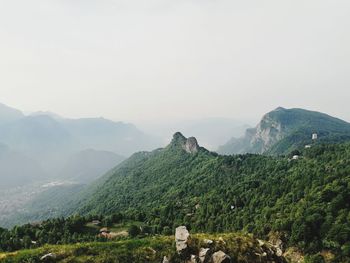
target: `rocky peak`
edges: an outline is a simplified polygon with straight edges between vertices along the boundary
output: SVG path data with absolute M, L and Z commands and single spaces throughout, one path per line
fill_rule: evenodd
M 176 132 L 173 136 L 173 138 L 171 144 L 174 144 L 183 143 L 188 139 L 180 132 Z
M 176 132 L 173 137 L 171 144 L 171 145 L 175 146 L 179 146 L 187 152 L 190 153 L 194 153 L 198 152 L 200 147 L 199 146 L 196 138 L 194 137 L 187 138 L 179 132 Z

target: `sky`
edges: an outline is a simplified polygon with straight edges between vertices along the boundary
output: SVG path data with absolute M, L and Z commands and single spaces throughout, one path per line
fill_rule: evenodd
M 324 112 L 350 121 L 349 99 L 350 93 L 350 0 L 243 0 L 22 0 L 0 1 L 0 102 L 28 112 L 39 110 L 51 111 L 67 117 L 103 116 L 110 119 L 134 122 L 160 122 L 164 121 L 218 117 L 245 120 L 256 120 L 265 113 L 279 106 L 288 107 L 300 107 Z

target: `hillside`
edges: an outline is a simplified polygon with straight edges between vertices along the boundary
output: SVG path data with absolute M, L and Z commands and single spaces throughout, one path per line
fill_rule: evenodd
M 241 138 L 233 138 L 227 143 L 219 148 L 217 152 L 225 154 L 253 153 L 284 154 L 312 143 L 312 133 L 318 133 L 318 142 L 326 142 L 331 143 L 342 142 L 350 140 L 350 124 L 344 121 L 322 113 L 300 109 L 285 109 L 280 107 L 264 115 L 262 119 L 256 128 L 247 129 L 245 136 Z
M 220 156 L 199 146 L 195 138 L 185 138 L 181 133 L 176 133 L 172 141 L 167 147 L 150 152 L 137 153 L 85 189 L 72 189 L 62 196 L 59 191 L 57 197 L 59 205 L 51 216 L 77 214 L 86 215 L 89 220 L 102 217 L 107 225 L 116 217 L 139 221 L 146 225 L 148 233 L 170 235 L 178 225 L 185 225 L 194 233 L 215 233 L 243 231 L 252 233 L 261 239 L 281 238 L 284 248 L 293 247 L 317 259 L 328 257 L 327 262 L 347 262 L 350 257 L 350 230 L 348 222 L 350 215 L 350 144 L 321 144 L 302 151 L 299 159 L 293 160 L 286 157 L 274 157 L 250 154 L 231 156 Z M 48 205 L 55 206 L 55 202 L 48 201 Z M 12 233 L 20 233 L 17 226 Z M 84 241 L 85 236 L 74 235 Z M 64 238 L 59 235 L 55 235 L 51 238 Z M 75 222 L 85 222 L 81 219 L 77 218 Z M 45 243 L 46 232 L 42 232 Z M 52 223 L 53 231 L 58 231 Z M 48 233 L 55 234 L 47 228 Z M 58 224 L 63 219 L 57 219 Z M 74 240 L 68 239 L 68 243 Z
M 100 214 L 107 215 L 117 212 L 122 212 L 149 223 L 156 233 L 169 233 L 175 226 L 184 224 L 196 232 L 214 232 L 246 230 L 264 238 L 271 232 L 281 233 L 286 239 L 289 245 L 295 245 L 310 253 L 326 249 L 340 251 L 347 246 L 350 235 L 347 219 L 350 215 L 350 176 L 350 145 L 320 145 L 302 151 L 303 156 L 298 160 L 257 155 L 221 156 L 199 147 L 194 138 L 186 138 L 178 132 L 170 144 L 163 149 L 135 154 L 78 196 L 70 210 L 83 214 Z

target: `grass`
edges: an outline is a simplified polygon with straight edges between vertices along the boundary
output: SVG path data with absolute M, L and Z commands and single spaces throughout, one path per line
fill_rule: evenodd
M 80 243 L 69 245 L 48 245 L 36 249 L 28 250 L 23 250 L 13 253 L 6 253 L 0 254 L 0 262 L 9 263 L 29 263 L 40 262 L 41 257 L 49 253 L 53 253 L 58 256 L 54 262 L 69 263 L 91 262 L 104 263 L 114 262 L 119 263 L 157 263 L 161 262 L 164 256 L 172 258 L 172 262 L 180 262 L 175 251 L 175 245 L 174 236 L 155 236 L 138 239 L 139 238 L 105 242 Z M 221 250 L 230 255 L 234 261 L 238 263 L 249 262 L 269 262 L 261 256 L 264 252 L 262 247 L 260 247 L 257 240 L 251 235 L 239 233 L 229 233 L 225 234 L 218 234 L 214 235 L 204 234 L 195 234 L 191 236 L 190 246 L 192 254 L 197 254 L 200 248 L 208 246 L 203 240 L 207 239 L 215 241 L 211 247 L 213 251 Z

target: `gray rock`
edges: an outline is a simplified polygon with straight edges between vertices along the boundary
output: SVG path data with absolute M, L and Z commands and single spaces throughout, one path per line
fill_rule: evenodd
M 210 246 L 211 245 L 214 243 L 213 241 L 208 239 L 204 239 L 204 242 L 205 244 Z
M 176 244 L 176 248 L 177 252 L 181 254 L 185 252 L 187 249 L 190 236 L 189 232 L 185 226 L 181 226 L 177 228 L 176 229 L 175 238 Z
M 168 260 L 167 256 L 164 256 L 163 261 L 162 263 L 170 263 L 169 258 Z
M 47 254 L 41 257 L 40 260 L 43 261 L 49 261 L 53 260 L 57 258 L 57 255 L 53 253 L 48 253 L 50 254 Z
M 210 255 L 209 256 L 210 249 L 208 248 L 201 248 L 199 252 L 199 259 L 201 263 L 205 263 L 209 261 Z
M 197 141 L 195 137 L 191 137 L 189 138 L 188 138 L 184 146 L 184 148 L 186 151 L 186 152 L 190 153 L 194 153 L 198 152 L 199 148 L 198 142 Z
M 215 252 L 212 256 L 212 263 L 231 263 L 231 258 L 226 254 L 222 251 L 217 251 L 219 252 Z

